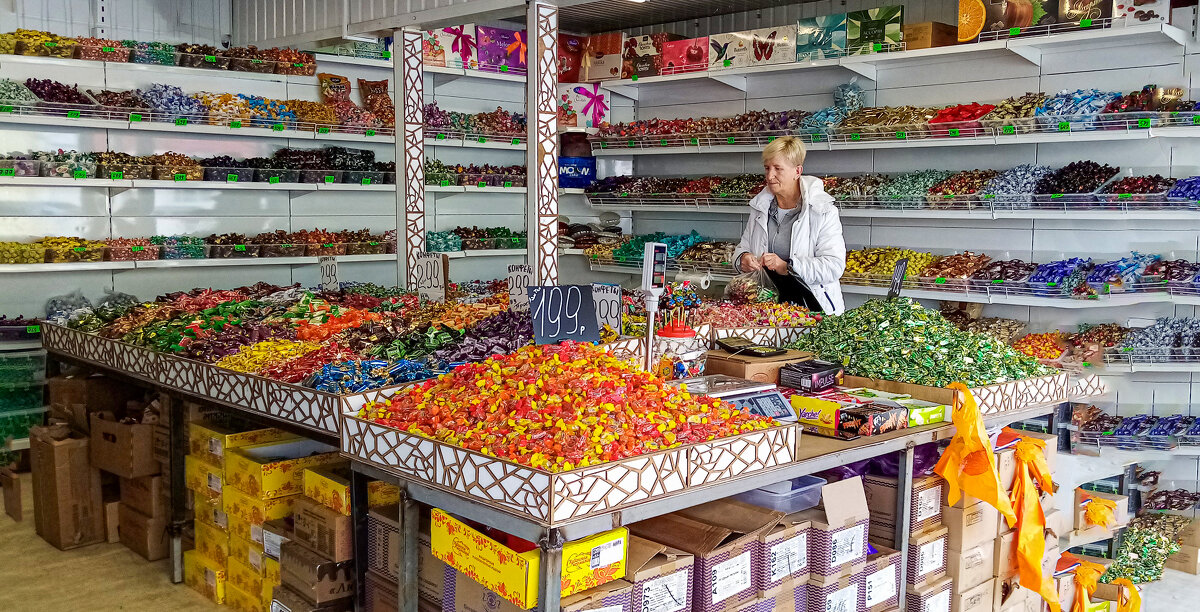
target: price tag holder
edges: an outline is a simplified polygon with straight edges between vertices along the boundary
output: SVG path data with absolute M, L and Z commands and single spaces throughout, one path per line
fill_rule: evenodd
M 80 116 L 80 111 L 76 110 L 71 110 L 67 112 L 67 117 L 70 118 L 79 118 Z
M 527 288 L 536 344 L 555 344 L 567 340 L 596 343 L 599 339 L 599 329 L 596 323 L 596 313 L 590 285 L 564 285 L 560 286 L 540 286 Z
M 622 290 L 619 285 L 602 283 L 593 283 L 591 288 L 595 307 L 597 324 L 602 329 L 606 324 L 614 331 L 620 334 L 623 328 Z
M 188 120 L 189 119 L 180 117 L 181 118 L 176 118 L 174 121 L 174 125 L 179 126 L 184 126 L 188 125 Z
M 230 121 L 229 126 L 232 129 L 237 129 L 242 127 L 242 122 L 239 120 Z
M 0 177 L 15 177 L 15 168 L 5 168 L 0 170 Z
M 959 137 L 960 135 L 960 129 L 956 128 L 952 128 L 948 130 L 948 133 L 950 137 Z
M 139 113 L 130 113 L 128 119 L 131 122 L 141 122 L 143 119 L 143 115 Z
M 26 334 L 37 334 L 41 332 L 40 325 L 30 325 L 26 327 Z
M 1138 128 L 1146 129 L 1151 127 L 1151 118 L 1141 118 L 1137 120 L 1137 124 Z
M 898 140 L 905 140 L 907 139 L 907 135 L 905 131 L 896 131 L 895 134 L 895 138 Z
M 330 128 L 328 127 L 317 127 L 317 132 L 321 134 L 329 134 L 330 132 Z
M 1071 125 L 1069 121 L 1062 121 L 1058 123 L 1058 131 L 1063 132 L 1067 132 L 1071 131 Z
M 527 289 L 533 284 L 533 271 L 532 266 L 525 264 L 514 264 L 508 266 L 507 284 L 510 304 L 509 309 L 515 312 L 530 312 L 530 301 Z
M 901 258 L 896 262 L 893 275 L 887 296 L 888 299 L 899 297 L 903 281 L 906 273 L 908 262 L 908 258 Z
M 123 171 L 111 171 L 109 176 L 110 180 L 120 180 L 124 178 Z
M 322 256 L 318 258 L 320 278 L 319 285 L 323 291 L 327 291 L 331 292 L 340 290 L 340 284 L 338 278 L 338 266 L 336 257 L 330 256 Z
M 445 255 L 440 253 L 419 252 L 417 256 L 411 276 L 414 280 L 419 297 L 423 301 L 445 302 L 446 297 L 446 281 L 447 259 Z

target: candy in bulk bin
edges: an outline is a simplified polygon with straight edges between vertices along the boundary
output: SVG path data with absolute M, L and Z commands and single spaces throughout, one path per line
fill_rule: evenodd
M 878 190 L 889 181 L 888 177 L 877 174 L 868 174 L 859 176 L 845 177 L 830 177 L 822 180 L 833 180 L 832 186 L 827 183 L 826 191 L 837 200 L 844 200 L 870 202 L 874 201 L 874 197 Z
M 246 104 L 251 119 L 250 124 L 261 127 L 273 127 L 278 126 L 282 129 L 294 129 L 297 116 L 284 101 L 270 99 L 259 96 L 250 96 L 243 94 L 238 94 L 239 99 Z
M 1033 164 L 1022 164 L 1001 173 L 986 183 L 981 190 L 982 199 L 1007 208 L 1021 209 L 1030 208 L 1037 185 L 1044 178 L 1053 172 L 1052 167 Z
M 1061 203 L 1067 204 L 1093 201 L 1093 193 L 1119 172 L 1120 168 L 1087 160 L 1073 162 L 1048 174 L 1038 181 L 1034 190 L 1034 200 L 1042 206 L 1056 207 Z
M 889 207 L 912 208 L 924 206 L 930 189 L 935 185 L 951 177 L 955 172 L 940 170 L 921 170 L 898 175 L 882 186 L 876 192 L 876 198 L 879 204 Z
M 1040 360 L 1055 360 L 1062 356 L 1065 351 L 1062 345 L 1062 337 L 1060 332 L 1050 332 L 1038 334 L 1027 334 L 1012 345 L 1014 349 L 1024 354 Z
M 21 55 L 66 58 L 74 57 L 75 43 L 74 39 L 57 35 L 49 32 L 25 29 L 16 29 L 17 44 L 14 52 Z
M 112 261 L 144 261 L 158 259 L 158 248 L 152 244 L 148 238 L 114 238 L 106 241 L 108 249 L 108 259 Z
M 853 141 L 855 135 L 872 134 L 901 137 L 898 133 L 903 131 L 903 138 L 910 139 L 929 137 L 928 123 L 937 113 L 938 109 L 910 106 L 898 107 L 867 107 L 861 108 L 850 114 L 837 128 L 837 133 L 841 135 L 849 135 Z
M 983 127 L 992 129 L 996 133 L 1002 135 L 1009 135 L 1032 132 L 1037 127 L 1037 121 L 1034 117 L 1038 109 L 1045 103 L 1046 94 L 1039 92 L 1030 92 L 1020 96 L 1010 97 L 997 104 L 993 110 L 982 118 L 980 122 Z
M 86 93 L 102 106 L 109 110 L 118 109 L 132 111 L 138 111 L 147 119 L 150 111 L 149 106 L 140 96 L 138 91 L 114 91 L 106 90 L 94 91 L 89 89 Z
M 1056 131 L 1094 130 L 1099 113 L 1105 109 L 1109 103 L 1120 98 L 1120 94 L 1116 92 L 1104 92 L 1093 89 L 1088 90 L 1062 91 L 1048 98 L 1035 112 L 1035 118 L 1042 129 Z
M 96 168 L 95 158 L 93 154 L 59 149 L 55 152 L 34 152 L 33 157 L 40 162 L 40 174 L 44 177 L 71 178 L 91 178 L 95 176 Z
M 235 47 L 228 50 L 226 54 L 230 59 L 229 69 L 235 71 L 261 73 L 275 73 L 275 62 L 266 58 L 254 45 L 245 47 Z
M 162 84 L 153 84 L 141 93 L 142 99 L 146 101 L 155 112 L 161 113 L 163 117 L 156 117 L 156 120 L 173 121 L 184 119 L 192 121 L 200 121 L 204 120 L 205 107 L 201 101 L 184 93 L 180 87 Z
M 315 130 L 323 126 L 336 126 L 338 122 L 337 115 L 332 107 L 324 103 L 305 100 L 295 100 L 289 99 L 284 103 L 300 122 L 309 124 L 306 129 Z
M 1128 176 L 1112 182 L 1104 186 L 1097 198 L 1111 203 L 1122 204 L 1132 202 L 1162 202 L 1166 200 L 1166 195 L 1175 184 L 1176 179 L 1164 177 L 1158 174 L 1146 176 Z
M 941 137 L 975 136 L 982 134 L 983 126 L 978 120 L 997 108 L 991 104 L 970 103 L 951 106 L 941 109 L 929 122 L 932 136 Z
M 1098 293 L 1118 293 L 1142 291 L 1147 289 L 1141 285 L 1147 267 L 1161 260 L 1161 256 L 1134 252 L 1130 256 L 1098 264 L 1088 273 L 1087 284 Z
M 964 206 L 973 207 L 980 199 L 975 195 L 982 190 L 986 184 L 999 174 L 994 170 L 969 170 L 955 174 L 931 187 L 929 191 L 929 206 L 936 208 L 941 207 Z
M 72 111 L 78 111 L 83 116 L 89 116 L 95 112 L 95 104 L 86 94 L 79 90 L 77 85 L 70 86 L 50 79 L 43 79 L 29 78 L 24 83 L 26 88 L 35 95 L 43 103 L 38 105 L 43 112 L 59 115 L 66 115 Z
M 189 67 L 222 70 L 228 69 L 231 61 L 225 50 L 204 44 L 182 43 L 175 46 L 177 65 Z
M 937 282 L 954 287 L 964 287 L 967 279 L 991 262 L 991 257 L 985 254 L 977 254 L 966 250 L 966 252 L 946 256 L 935 262 L 931 263 L 920 273 L 923 277 L 939 279 Z
M 250 117 L 249 107 L 243 98 L 235 94 L 199 92 L 193 95 L 206 108 L 209 125 L 225 125 L 232 121 L 248 121 Z
M 153 177 L 157 180 L 168 180 L 177 181 L 181 180 L 194 181 L 204 180 L 204 168 L 196 161 L 184 155 L 170 151 L 146 157 L 145 161 L 154 166 Z
M 175 260 L 180 259 L 200 259 L 205 257 L 206 251 L 203 239 L 198 237 L 188 236 L 154 236 L 150 238 L 151 244 L 159 247 L 161 259 Z
M 201 159 L 197 161 L 204 169 L 204 181 L 236 182 L 254 182 L 254 169 L 250 166 L 248 161 L 235 159 L 227 155 L 221 155 Z
M 275 62 L 276 73 L 280 74 L 304 76 L 313 76 L 316 72 L 316 64 L 314 56 L 309 53 L 287 48 L 272 48 L 261 51 L 263 58 Z
M 19 82 L 11 79 L 0 79 L 0 100 L 8 105 L 19 106 L 31 106 L 37 103 L 38 99 L 29 89 Z
M 122 46 L 131 49 L 129 61 L 133 63 L 164 65 L 170 66 L 175 64 L 175 51 L 172 45 L 162 42 L 142 42 L 130 40 L 122 40 Z
M 1091 259 L 1073 257 L 1067 259 L 1040 264 L 1027 281 L 1034 295 L 1053 297 L 1068 296 L 1077 292 L 1088 293 L 1090 289 L 1086 283 L 1087 276 L 1093 266 Z
M 40 244 L 35 244 L 0 241 L 0 264 L 19 264 L 42 263 L 45 261 L 45 248 Z
M 15 154 L 0 156 L 0 170 L 12 170 L 12 176 L 22 177 L 39 176 L 40 172 L 41 162 L 28 155 Z
M 14 54 L 17 44 L 18 39 L 16 33 L 0 33 L 0 54 Z
M 130 50 L 123 45 L 121 41 L 89 37 L 81 37 L 76 40 L 77 45 L 75 55 L 77 59 L 114 62 L 129 62 Z

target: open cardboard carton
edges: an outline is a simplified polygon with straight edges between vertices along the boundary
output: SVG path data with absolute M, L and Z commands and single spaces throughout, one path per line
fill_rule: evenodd
M 629 540 L 626 567 L 626 580 L 632 584 L 631 610 L 658 609 L 663 607 L 674 608 L 678 605 L 684 610 L 691 610 L 691 575 L 695 560 L 692 554 L 631 534 Z M 667 605 L 672 601 L 676 605 Z
M 794 515 L 812 522 L 809 538 L 809 569 L 812 576 L 836 577 L 845 574 L 855 564 L 860 564 L 866 560 L 869 514 L 861 476 L 823 485 L 819 507 L 800 512 Z

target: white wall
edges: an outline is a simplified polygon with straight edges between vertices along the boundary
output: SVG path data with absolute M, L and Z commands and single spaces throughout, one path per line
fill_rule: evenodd
M 20 28 L 43 30 L 66 36 L 93 36 L 115 39 L 132 39 L 141 41 L 190 42 L 220 45 L 232 31 L 232 0 L 11 0 L 0 4 L 0 33 Z M 104 34 L 99 33 L 96 28 L 103 28 Z

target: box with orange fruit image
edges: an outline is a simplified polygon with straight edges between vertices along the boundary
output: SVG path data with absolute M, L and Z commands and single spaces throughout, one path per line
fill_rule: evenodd
M 958 42 L 976 41 L 982 34 L 987 39 L 1004 38 L 1016 36 L 1054 33 L 1059 31 L 1097 29 L 1107 27 L 1112 14 L 1112 0 L 959 0 Z

